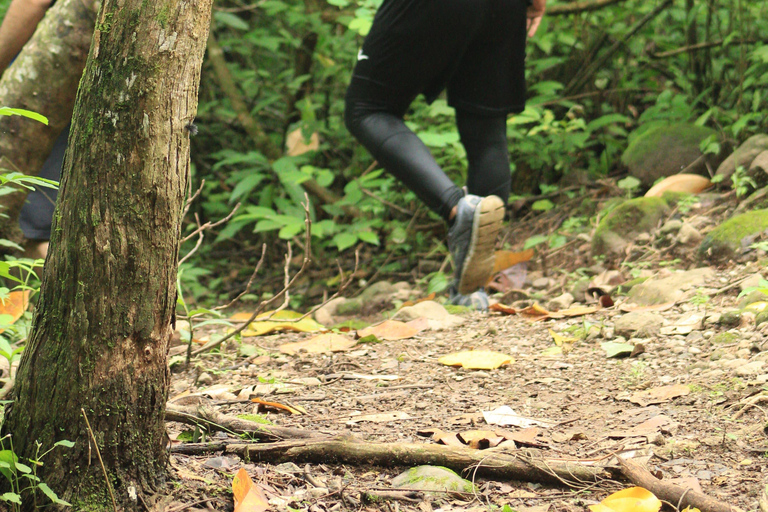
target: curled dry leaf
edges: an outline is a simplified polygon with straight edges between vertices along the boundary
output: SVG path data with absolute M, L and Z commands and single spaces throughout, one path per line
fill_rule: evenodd
M 506 354 L 492 351 L 476 350 L 478 351 L 467 351 L 449 354 L 438 359 L 439 363 L 448 366 L 460 366 L 469 369 L 482 369 L 487 370 L 499 368 L 500 366 L 514 362 L 514 358 Z
M 640 405 L 642 407 L 666 402 L 678 397 L 690 394 L 690 388 L 686 385 L 678 384 L 676 385 L 671 385 L 654 388 L 632 394 L 629 398 L 630 402 Z
M 686 192 L 692 194 L 697 194 L 712 186 L 712 182 L 707 178 L 699 175 L 689 174 L 677 174 L 666 178 L 654 186 L 646 192 L 645 197 L 662 197 L 665 192 Z
M 239 469 L 232 482 L 233 495 L 235 505 L 234 512 L 261 512 L 266 510 L 270 507 L 267 500 L 262 490 L 254 483 L 243 467 Z
M 358 342 L 346 336 L 333 333 L 324 333 L 302 341 L 284 344 L 279 347 L 280 351 L 287 354 L 292 355 L 302 352 L 312 353 L 313 354 L 337 352 L 347 350 L 355 346 Z
M 418 328 L 403 322 L 392 320 L 387 320 L 379 324 L 363 329 L 357 331 L 357 338 L 363 338 L 372 335 L 381 340 L 387 340 L 392 341 L 410 338 L 419 332 Z
M 518 312 L 511 306 L 506 305 L 499 303 L 494 303 L 489 308 L 490 311 L 494 311 L 502 313 L 504 315 L 514 315 Z
M 287 310 L 277 311 L 272 311 L 263 313 L 257 316 L 242 333 L 243 336 L 259 336 L 273 332 L 280 331 L 313 332 L 324 330 L 326 328 L 308 316 L 303 318 L 303 314 L 293 311 Z M 243 312 L 232 315 L 231 320 L 237 322 L 242 322 L 246 321 L 251 317 L 251 313 Z
M 592 512 L 657 512 L 661 509 L 662 503 L 653 493 L 641 487 L 633 487 L 619 491 L 605 498 L 601 503 L 594 505 L 590 505 L 589 508 Z

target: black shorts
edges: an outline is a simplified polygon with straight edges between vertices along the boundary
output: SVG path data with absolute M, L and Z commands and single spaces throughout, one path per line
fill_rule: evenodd
M 352 99 L 390 98 L 404 111 L 417 95 L 424 94 L 428 102 L 433 101 L 443 89 L 447 89 L 449 105 L 472 113 L 494 115 L 523 111 L 525 102 L 525 57 L 527 0 L 385 0 L 375 16 L 372 27 L 359 54 L 348 96 Z

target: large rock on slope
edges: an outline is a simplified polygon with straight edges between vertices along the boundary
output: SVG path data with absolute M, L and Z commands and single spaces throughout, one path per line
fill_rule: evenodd
M 708 137 L 718 134 L 715 130 L 687 123 L 674 123 L 670 124 L 661 124 L 650 128 L 633 138 L 621 158 L 622 162 L 628 169 L 630 174 L 641 181 L 644 187 L 651 187 L 657 179 L 680 173 L 685 168 L 687 173 L 698 174 L 705 174 L 707 169 L 707 161 L 712 167 L 716 166 L 720 162 L 715 155 L 709 155 L 705 158 L 700 158 L 702 154 L 699 148 L 702 141 Z
M 653 230 L 669 211 L 669 207 L 664 199 L 655 197 L 643 197 L 626 201 L 616 207 L 603 217 L 596 230 L 592 242 L 592 250 L 594 255 L 602 254 L 608 256 L 615 255 L 622 252 L 626 247 L 638 234 Z
M 759 134 L 751 137 L 742 144 L 729 156 L 721 163 L 717 169 L 716 176 L 723 176 L 723 182 L 730 185 L 730 178 L 739 166 L 743 167 L 748 170 L 750 166 L 757 156 L 768 149 L 768 135 L 763 134 Z
M 733 217 L 710 232 L 704 239 L 699 248 L 699 257 L 714 263 L 724 262 L 737 256 L 741 250 L 749 246 L 756 235 L 768 230 L 768 209 L 750 211 Z

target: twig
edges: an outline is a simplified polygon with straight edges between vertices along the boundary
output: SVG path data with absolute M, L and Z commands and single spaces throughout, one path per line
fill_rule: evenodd
M 187 504 L 181 505 L 180 506 L 167 509 L 165 512 L 181 512 L 187 509 L 195 506 L 213 501 L 213 498 L 207 498 L 202 500 Z
M 198 223 L 198 228 L 190 234 L 181 240 L 181 244 L 187 241 L 206 230 L 216 227 L 230 220 L 238 210 L 242 203 L 238 202 L 230 213 L 225 217 L 215 222 L 207 222 L 201 226 L 199 223 L 199 219 L 196 214 L 196 219 Z
M 114 512 L 118 512 L 116 501 L 113 491 L 112 486 L 102 459 L 99 448 L 85 411 L 84 408 L 81 408 L 81 412 L 84 418 L 86 424 L 87 430 L 93 443 L 95 450 L 103 471 L 104 476 L 113 505 Z
M 200 186 L 195 193 L 191 194 L 191 180 L 190 183 L 190 196 L 185 203 L 185 206 L 182 214 L 182 218 L 186 216 L 194 200 L 199 196 L 202 191 L 205 184 L 205 179 L 202 179 Z
M 248 282 L 246 287 L 243 292 L 238 295 L 227 304 L 213 308 L 213 310 L 217 311 L 227 309 L 233 305 L 242 297 L 249 292 L 251 286 L 255 278 L 263 263 L 265 258 L 266 248 L 266 244 L 262 244 L 262 252 L 259 260 Z
M 648 53 L 649 56 L 654 59 L 660 59 L 674 56 L 679 54 L 706 49 L 726 44 L 726 40 L 717 40 L 719 41 L 704 42 L 682 47 L 672 50 L 656 53 Z M 768 41 L 765 39 L 736 39 L 727 42 L 728 46 L 740 44 L 747 44 L 764 43 Z
M 547 16 L 552 16 L 572 14 L 597 10 L 610 5 L 623 1 L 624 0 L 595 0 L 591 1 L 574 2 L 569 4 L 560 4 L 547 8 L 546 13 Z

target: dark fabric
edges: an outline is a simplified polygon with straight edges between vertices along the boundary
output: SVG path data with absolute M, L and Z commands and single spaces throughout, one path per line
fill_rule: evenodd
M 32 240 L 49 240 L 54 209 L 58 190 L 40 187 L 28 194 L 27 199 L 20 212 L 19 223 L 25 238 Z M 39 174 L 40 177 L 59 182 L 68 140 L 70 126 L 67 126 L 56 140 L 50 155 L 43 165 Z
M 480 114 L 503 114 L 522 111 L 525 101 L 525 81 L 524 72 L 526 29 L 526 0 L 385 0 L 376 14 L 371 29 L 363 44 L 353 75 L 357 79 L 371 82 L 371 87 L 379 87 L 402 98 L 414 98 L 419 94 L 424 94 L 429 102 L 433 101 L 443 89 L 447 88 L 449 105 L 465 111 Z
M 364 94 L 355 85 L 354 79 L 349 91 L 345 112 L 345 122 L 350 132 L 365 146 L 384 168 L 407 186 L 431 209 L 447 221 L 451 211 L 464 194 L 463 190 L 455 185 L 439 166 L 426 146 L 402 121 L 403 111 L 408 102 L 394 97 L 385 97 L 366 101 L 356 98 Z M 470 193 L 483 196 L 496 194 L 506 202 L 510 191 L 510 170 L 506 136 L 506 117 L 502 115 L 491 117 L 457 111 L 457 123 L 462 143 L 466 149 L 468 160 L 468 189 Z

